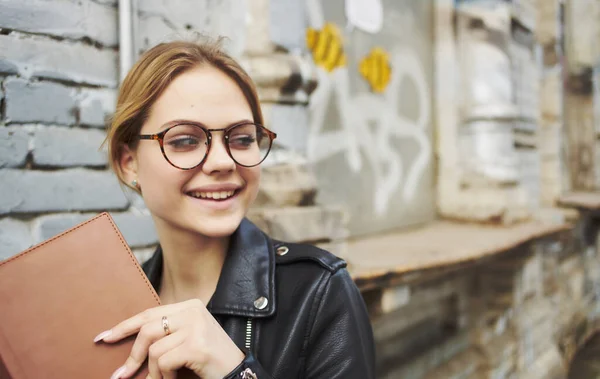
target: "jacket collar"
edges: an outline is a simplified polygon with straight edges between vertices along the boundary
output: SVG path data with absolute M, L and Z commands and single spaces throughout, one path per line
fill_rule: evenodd
M 215 292 L 206 308 L 213 314 L 230 315 L 255 318 L 272 316 L 276 309 L 275 286 L 275 258 L 273 245 L 270 239 L 261 230 L 245 218 L 231 238 L 230 245 Z M 142 265 L 144 270 L 154 288 L 158 292 L 161 284 L 163 260 L 161 247 L 159 246 L 151 258 Z M 267 298 L 268 303 L 262 310 L 254 304 L 261 297 Z

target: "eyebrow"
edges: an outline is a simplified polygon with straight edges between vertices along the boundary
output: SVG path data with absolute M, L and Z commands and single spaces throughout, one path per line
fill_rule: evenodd
M 164 124 L 160 127 L 159 132 L 173 126 L 182 124 L 195 125 L 202 127 L 208 130 L 212 130 L 204 124 L 198 121 L 189 120 L 183 119 L 177 119 L 168 122 Z M 229 124 L 222 129 L 225 129 L 234 125 L 245 123 L 253 123 L 255 122 L 247 119 L 242 119 L 235 122 Z

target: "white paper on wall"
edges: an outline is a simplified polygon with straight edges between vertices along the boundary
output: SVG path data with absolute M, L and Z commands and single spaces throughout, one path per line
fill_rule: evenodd
M 347 19 L 349 24 L 369 33 L 377 33 L 382 29 L 383 23 L 383 6 L 381 0 L 345 0 L 345 10 Z
M 472 181 L 477 182 L 477 178 L 500 184 L 511 184 L 516 182 L 519 177 L 518 158 L 514 147 L 513 126 L 513 121 L 487 120 L 480 120 L 466 123 L 459 128 L 459 146 L 461 165 L 464 171 L 463 182 L 468 183 Z
M 464 58 L 465 72 L 470 73 L 466 76 L 467 112 L 468 117 L 508 117 L 515 116 L 516 110 L 513 103 L 513 91 L 511 79 L 511 72 L 510 59 L 507 53 L 500 48 L 485 41 L 472 40 L 465 44 Z

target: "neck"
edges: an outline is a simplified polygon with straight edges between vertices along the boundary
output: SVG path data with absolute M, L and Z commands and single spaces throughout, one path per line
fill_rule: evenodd
M 197 298 L 207 304 L 215 291 L 226 256 L 229 243 L 229 237 L 215 238 L 208 237 L 186 230 L 177 229 L 160 222 L 155 222 L 163 254 L 163 264 L 161 286 L 159 293 L 162 304 L 169 304 Z

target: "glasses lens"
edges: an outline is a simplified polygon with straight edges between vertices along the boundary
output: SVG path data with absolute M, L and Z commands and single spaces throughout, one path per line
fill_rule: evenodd
M 187 125 L 183 124 L 170 128 L 164 136 L 163 143 L 163 149 L 168 160 L 174 165 L 183 169 L 188 169 L 197 166 L 204 158 L 207 151 L 208 141 L 207 134 L 199 127 L 192 125 Z
M 228 143 L 232 158 L 240 165 L 245 166 L 255 166 L 262 162 L 268 154 L 271 147 L 271 139 L 264 128 L 258 125 L 249 123 L 239 125 L 229 130 L 228 135 Z

